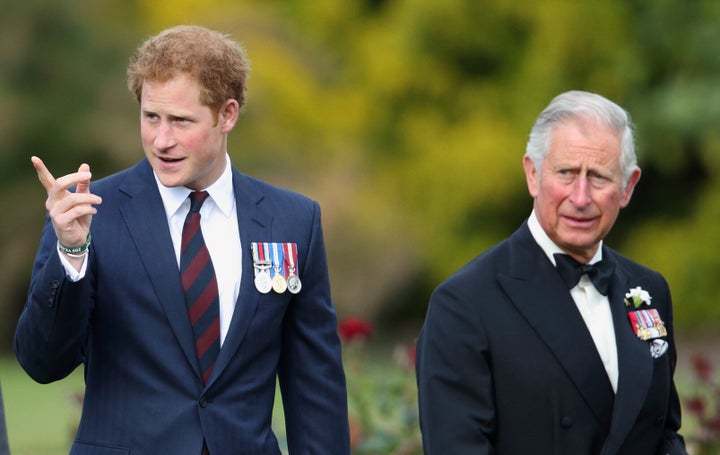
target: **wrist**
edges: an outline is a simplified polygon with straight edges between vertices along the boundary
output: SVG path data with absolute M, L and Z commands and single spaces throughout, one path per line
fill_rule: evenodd
M 91 235 L 89 231 L 86 240 L 83 244 L 73 247 L 68 247 L 64 245 L 58 239 L 57 244 L 57 248 L 63 253 L 70 257 L 79 258 L 85 256 L 91 243 Z

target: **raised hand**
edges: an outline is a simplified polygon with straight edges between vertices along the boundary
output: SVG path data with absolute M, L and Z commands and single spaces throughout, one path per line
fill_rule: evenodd
M 89 192 L 89 187 L 91 176 L 89 165 L 83 163 L 79 166 L 78 171 L 55 179 L 40 158 L 33 156 L 31 160 L 40 181 L 47 192 L 46 208 L 52 221 L 53 226 L 58 239 L 63 246 L 72 247 L 84 244 L 89 234 L 92 217 L 97 211 L 94 205 L 102 204 L 102 198 Z M 75 192 L 68 191 L 71 186 L 76 186 Z

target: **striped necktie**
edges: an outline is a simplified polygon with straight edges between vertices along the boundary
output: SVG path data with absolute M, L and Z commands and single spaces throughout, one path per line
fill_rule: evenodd
M 205 191 L 195 191 L 190 194 L 191 207 L 184 224 L 182 234 L 180 268 L 183 287 L 185 292 L 189 315 L 195 338 L 195 346 L 201 369 L 203 382 L 206 383 L 211 373 L 220 348 L 219 305 L 218 288 L 214 268 L 200 228 L 200 208 L 209 194 Z

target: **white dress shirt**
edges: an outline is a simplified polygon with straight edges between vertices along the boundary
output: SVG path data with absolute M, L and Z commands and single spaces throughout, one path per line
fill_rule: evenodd
M 588 276 L 584 274 L 578 284 L 569 291 L 590 333 L 608 376 L 613 389 L 616 393 L 619 373 L 617 355 L 617 349 L 612 315 L 608 298 L 597 291 Z M 553 254 L 558 253 L 566 254 L 552 241 L 541 227 L 533 209 L 528 221 L 528 226 L 533 237 L 545 253 L 554 266 L 556 264 Z M 601 241 L 595 256 L 588 262 L 592 264 L 602 260 L 602 243 Z
M 220 320 L 220 342 L 222 346 L 227 334 L 239 293 L 242 269 L 242 246 L 240 238 L 232 179 L 232 171 L 230 159 L 226 154 L 226 167 L 222 175 L 212 185 L 205 189 L 210 194 L 200 209 L 202 233 L 213 263 L 219 290 Z M 154 176 L 162 199 L 179 268 L 183 224 L 190 208 L 189 194 L 192 190 L 185 187 L 166 187 Z M 78 273 L 62 254 L 58 251 L 68 278 L 74 282 L 84 277 L 87 265 L 87 259 Z

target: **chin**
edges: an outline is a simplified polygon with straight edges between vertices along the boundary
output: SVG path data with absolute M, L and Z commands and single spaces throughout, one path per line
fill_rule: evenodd
M 599 238 L 595 235 L 589 235 L 586 233 L 578 234 L 580 233 L 569 233 L 560 236 L 560 244 L 574 251 L 586 251 L 595 248 L 599 242 Z
M 163 174 L 157 173 L 159 181 L 165 186 L 170 188 L 175 187 L 179 187 L 184 185 L 183 181 L 179 179 L 166 176 L 161 175 Z

